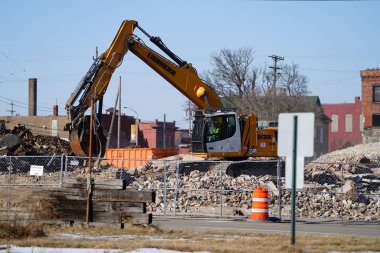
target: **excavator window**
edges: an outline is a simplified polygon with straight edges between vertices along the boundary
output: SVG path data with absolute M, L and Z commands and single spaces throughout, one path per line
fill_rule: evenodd
M 211 142 L 220 141 L 231 137 L 235 134 L 236 130 L 236 121 L 234 115 L 217 115 L 219 116 L 214 116 L 206 120 L 206 130 L 207 142 Z

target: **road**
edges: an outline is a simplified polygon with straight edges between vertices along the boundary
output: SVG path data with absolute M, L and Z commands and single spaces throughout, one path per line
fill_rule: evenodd
M 158 217 L 153 217 L 153 224 L 164 230 L 168 229 L 189 230 L 207 230 L 219 230 L 231 232 L 276 232 L 280 233 L 283 232 L 290 233 L 291 225 L 289 221 L 277 222 L 265 222 L 246 220 L 240 220 L 236 221 L 228 220 L 206 219 L 186 219 L 180 218 L 174 219 L 170 219 Z M 380 237 L 380 222 L 360 222 L 338 221 L 332 222 L 320 222 L 316 223 L 306 222 L 296 222 L 296 234 L 302 234 L 308 233 L 313 234 L 331 234 L 353 236 L 371 236 Z

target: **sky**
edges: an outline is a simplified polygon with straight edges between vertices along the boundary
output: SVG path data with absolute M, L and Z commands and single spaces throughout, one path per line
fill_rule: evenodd
M 37 115 L 51 115 L 54 103 L 59 105 L 59 115 L 65 115 L 65 102 L 90 67 L 97 47 L 100 54 L 108 48 L 123 20 L 130 19 L 138 21 L 140 26 L 153 36 L 159 36 L 174 53 L 194 66 L 200 74 L 212 69 L 209 57 L 224 48 L 231 49 L 250 47 L 255 51 L 254 65 L 258 67 L 272 66 L 273 62 L 268 56 L 277 55 L 285 58 L 281 63 L 298 64 L 300 73 L 307 76 L 310 95 L 320 96 L 321 103 L 353 103 L 355 96 L 361 96 L 360 70 L 380 67 L 380 45 L 379 18 L 380 1 L 271 1 L 225 0 L 160 1 L 148 0 L 131 1 L 123 0 L 84 0 L 80 1 L 46 0 L 2 0 L 0 20 L 0 115 L 4 116 L 13 114 L 27 115 L 28 93 L 28 78 L 38 78 L 37 105 Z M 122 113 L 136 117 L 136 111 L 142 121 L 164 120 L 164 113 L 167 121 L 175 121 L 178 127 L 187 128 L 189 124 L 183 109 L 187 101 L 184 96 L 130 52 L 125 55 L 123 63 L 115 72 L 104 97 L 104 109 L 114 106 L 120 75 L 122 82 Z M 139 30 L 135 32 L 150 47 L 159 51 Z

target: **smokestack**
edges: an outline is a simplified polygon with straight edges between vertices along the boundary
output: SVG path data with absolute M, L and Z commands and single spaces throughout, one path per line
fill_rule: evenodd
M 53 116 L 58 116 L 58 106 L 56 103 L 53 107 Z
M 29 78 L 29 97 L 28 112 L 28 116 L 36 116 L 37 114 L 37 78 Z

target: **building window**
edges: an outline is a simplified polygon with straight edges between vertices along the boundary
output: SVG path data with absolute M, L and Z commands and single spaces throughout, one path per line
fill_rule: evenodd
M 380 85 L 375 85 L 377 86 L 373 86 L 373 102 L 380 102 Z
M 320 143 L 323 144 L 324 142 L 324 131 L 322 130 L 324 130 L 321 126 L 320 131 Z
M 332 120 L 331 125 L 331 132 L 338 132 L 338 115 L 334 114 L 332 114 L 331 119 Z
M 346 114 L 345 117 L 345 132 L 352 132 L 352 114 Z
M 380 114 L 376 114 L 372 115 L 372 126 L 375 127 L 380 127 Z

